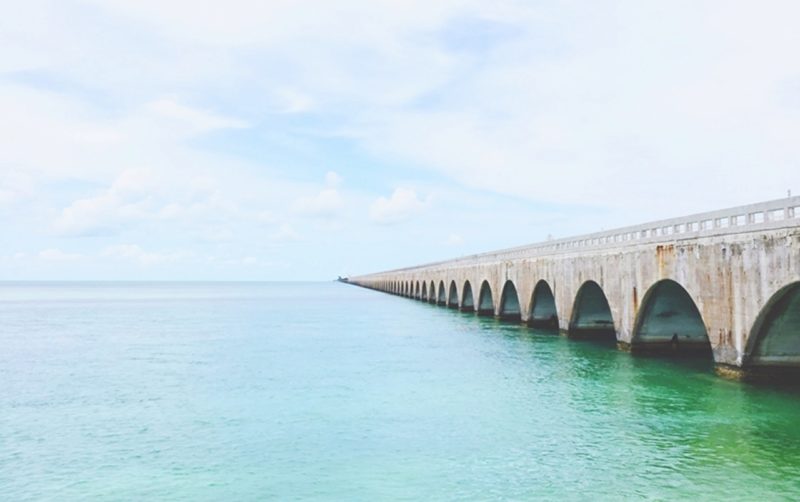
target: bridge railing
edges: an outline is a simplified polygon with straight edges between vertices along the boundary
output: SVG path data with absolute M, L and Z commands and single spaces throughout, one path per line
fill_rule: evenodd
M 416 270 L 482 264 L 536 257 L 607 249 L 628 246 L 647 245 L 680 241 L 686 239 L 800 226 L 800 195 L 776 200 L 648 223 L 611 230 L 490 252 L 477 254 L 416 266 L 392 270 L 384 273 L 398 273 Z

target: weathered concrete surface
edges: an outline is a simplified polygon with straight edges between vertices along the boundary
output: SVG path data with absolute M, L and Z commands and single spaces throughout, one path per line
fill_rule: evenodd
M 490 310 L 495 316 L 516 318 L 540 324 L 554 321 L 566 333 L 612 329 L 617 341 L 632 348 L 676 344 L 684 347 L 710 345 L 716 362 L 735 368 L 758 366 L 800 366 L 800 315 L 795 315 L 800 289 L 792 286 L 800 281 L 800 196 L 781 200 L 643 225 L 393 271 L 349 278 L 352 283 L 389 292 L 419 298 L 424 290 L 426 298 L 440 304 L 484 310 L 479 294 L 485 281 L 493 300 Z M 504 289 L 517 291 L 518 303 L 500 298 Z M 780 330 L 780 340 L 773 343 L 763 342 L 764 335 Z M 472 298 L 464 299 L 465 286 L 471 288 Z M 610 319 L 604 310 L 603 293 L 607 300 Z M 546 289 L 551 289 L 556 311 Z M 768 353 L 772 345 L 781 353 Z M 505 287 L 508 280 L 514 288 Z M 781 294 L 790 296 L 780 301 Z

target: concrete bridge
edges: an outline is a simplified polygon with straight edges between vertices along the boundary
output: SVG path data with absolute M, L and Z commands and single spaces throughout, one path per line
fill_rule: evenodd
M 722 372 L 748 377 L 761 377 L 788 372 L 800 374 L 800 196 L 646 224 L 351 278 L 350 283 L 465 311 L 538 326 L 557 328 L 570 337 L 616 340 L 620 346 L 635 352 L 666 352 L 682 355 L 701 353 L 711 354 Z

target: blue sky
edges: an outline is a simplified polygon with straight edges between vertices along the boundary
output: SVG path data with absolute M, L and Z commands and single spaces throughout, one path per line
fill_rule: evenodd
M 33 0 L 5 3 L 0 24 L 0 199 L 0 279 L 161 279 L 308 280 L 362 273 L 780 197 L 791 187 L 800 192 L 800 29 L 800 3 L 788 1 L 597 2 L 465 1 L 300 1 Z

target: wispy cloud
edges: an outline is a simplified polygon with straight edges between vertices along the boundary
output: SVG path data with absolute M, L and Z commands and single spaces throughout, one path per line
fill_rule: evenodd
M 217 129 L 240 128 L 248 127 L 246 122 L 236 119 L 221 116 L 202 110 L 182 105 L 171 99 L 161 99 L 147 103 L 147 109 L 160 118 L 174 121 L 180 124 L 188 130 L 194 132 L 205 132 Z
M 83 256 L 78 253 L 68 253 L 56 248 L 51 248 L 40 251 L 37 256 L 41 260 L 51 262 L 69 262 L 81 259 Z
M 796 185 L 800 151 L 800 62 L 798 58 L 800 4 L 788 1 L 670 4 L 609 0 L 587 5 L 497 0 L 290 2 L 214 1 L 99 0 L 54 2 L 33 0 L 13 6 L 14 15 L 0 17 L 0 212 L 0 222 L 21 249 L 70 249 L 70 253 L 115 260 L 178 266 L 163 249 L 184 249 L 196 256 L 221 256 L 229 271 L 244 265 L 243 255 L 265 263 L 312 263 L 298 269 L 275 267 L 284 276 L 427 260 L 435 249 L 412 244 L 423 237 L 442 244 L 441 257 L 453 251 L 446 244 L 487 251 L 506 239 L 532 240 L 746 202 L 780 196 Z M 42 259 L 33 251 L 28 260 L 5 260 L 1 273 L 35 272 Z M 480 234 L 461 222 L 485 221 Z M 403 232 L 382 227 L 402 224 Z M 91 271 L 93 262 L 76 260 Z M 314 258 L 324 248 L 326 261 Z M 509 214 L 527 215 L 517 222 Z
M 300 239 L 300 237 L 291 224 L 287 223 L 283 223 L 275 232 L 270 235 L 270 238 L 275 241 L 292 241 Z
M 130 262 L 145 267 L 179 261 L 187 256 L 184 252 L 173 252 L 163 253 L 146 251 L 138 245 L 134 244 L 118 244 L 106 248 L 102 251 L 101 256 L 107 258 Z

